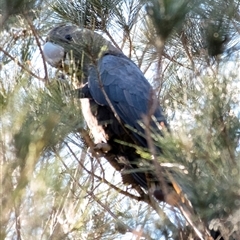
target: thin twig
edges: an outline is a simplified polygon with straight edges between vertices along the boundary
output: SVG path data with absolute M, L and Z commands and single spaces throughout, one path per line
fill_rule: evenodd
M 103 170 L 101 163 L 100 165 L 99 157 L 95 150 L 94 149 L 95 145 L 91 138 L 90 137 L 88 133 L 85 129 L 81 128 L 80 130 L 79 128 L 79 131 L 81 135 L 81 136 L 84 140 L 85 141 L 87 146 L 90 148 L 92 156 L 97 160 L 100 166 L 103 173 L 104 173 L 104 168 Z
M 132 232 L 135 235 L 139 235 L 139 232 L 130 227 L 122 221 L 120 220 L 118 216 L 113 213 L 108 206 L 101 201 L 93 192 L 89 191 L 88 191 L 80 185 L 78 180 L 72 175 L 71 171 L 69 171 L 70 176 L 75 183 L 90 196 L 92 197 L 94 201 L 98 203 L 101 207 L 113 217 L 113 219 L 117 220 L 117 222 L 121 224 L 121 225 L 125 227 L 125 228 L 128 232 Z M 142 232 L 141 231 L 141 235 L 147 239 L 152 239 L 148 235 Z M 66 170 L 70 170 L 69 169 L 66 164 L 62 161 L 62 163 L 64 166 Z
M 154 165 L 156 169 L 157 175 L 161 184 L 163 192 L 164 195 L 167 196 L 168 192 L 167 188 L 166 183 L 163 177 L 163 170 L 161 166 L 157 161 L 157 158 L 156 153 L 157 155 L 156 149 L 154 145 L 153 141 L 151 137 L 151 127 L 152 115 L 153 117 L 155 110 L 156 112 L 157 104 L 157 100 L 154 92 L 152 89 L 152 92 L 150 94 L 150 100 L 149 105 L 150 107 L 148 112 L 147 115 L 143 116 L 143 121 L 145 125 L 145 127 L 146 139 L 148 144 L 149 150 L 152 156 Z
M 156 97 L 155 97 L 154 93 L 152 93 L 150 106 L 148 114 L 143 118 L 145 124 L 145 128 L 146 138 L 149 148 L 150 152 L 152 155 L 154 167 L 156 168 L 156 174 L 159 179 L 163 193 L 166 198 L 168 198 L 169 191 L 163 176 L 163 170 L 162 166 L 158 163 L 156 155 L 156 149 L 154 145 L 153 141 L 151 137 L 151 117 L 155 111 L 157 103 Z M 182 195 L 182 192 L 177 192 L 176 198 L 176 204 L 174 199 L 174 203 L 179 209 L 189 224 L 191 225 L 195 232 L 198 237 L 202 240 L 204 240 L 203 236 L 207 236 L 209 237 L 210 235 L 208 231 L 202 223 L 200 219 L 195 216 L 194 217 L 193 210 L 190 205 L 188 200 L 184 198 L 184 195 Z M 172 177 L 168 180 L 173 184 L 174 191 L 178 190 L 178 184 L 175 189 L 175 185 Z M 199 226 L 202 226 L 201 231 L 199 230 Z M 168 202 L 168 199 L 166 199 L 166 202 Z M 170 176 L 170 174 L 167 175 Z
M 1 47 L 0 46 L 0 51 L 2 52 L 7 56 L 13 61 L 17 63 L 18 67 L 19 65 L 20 67 L 31 75 L 39 80 L 43 81 L 44 83 L 45 81 L 45 79 L 40 77 L 27 68 L 16 59 L 18 58 L 16 58 L 11 55 Z
M 20 210 L 20 206 L 14 206 L 15 212 L 15 220 L 16 234 L 17 240 L 21 240 L 22 238 L 21 229 L 21 225 Z
M 93 176 L 97 179 L 104 183 L 105 183 L 112 188 L 118 192 L 126 196 L 136 200 L 138 201 L 142 200 L 142 198 L 132 194 L 117 187 L 109 182 L 104 178 L 97 175 L 88 170 L 81 162 L 77 157 L 75 154 L 66 142 L 65 143 L 65 144 L 71 153 L 81 166 L 87 173 Z
M 38 47 L 41 55 L 42 57 L 43 64 L 45 75 L 45 77 L 44 78 L 47 83 L 49 83 L 48 74 L 45 58 L 45 56 L 44 56 L 40 41 L 39 42 L 39 37 L 34 26 L 33 25 L 31 21 L 30 21 L 28 16 L 25 16 L 26 19 L 31 29 L 36 41 Z
M 111 41 L 115 47 L 121 51 L 121 49 L 114 39 L 113 38 L 111 34 L 109 33 L 107 29 L 104 30 L 104 31 Z
M 163 52 L 162 55 L 164 57 L 170 61 L 171 62 L 175 63 L 180 66 L 190 70 L 191 70 L 193 69 L 189 67 L 184 65 L 185 64 L 183 64 L 179 62 L 175 59 L 174 60 L 174 56 L 172 56 L 172 57 L 165 52 Z

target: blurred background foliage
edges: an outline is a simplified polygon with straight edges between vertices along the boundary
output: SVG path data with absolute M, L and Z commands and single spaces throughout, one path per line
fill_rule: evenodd
M 194 212 L 204 225 L 220 231 L 224 239 L 240 239 L 240 174 L 239 139 L 240 133 L 239 112 L 240 93 L 239 82 L 239 53 L 240 12 L 238 0 L 178 0 L 109 0 L 105 1 L 87 0 L 28 0 L 0 0 L 0 7 L 0 115 L 1 141 L 0 194 L 0 239 L 193 239 L 195 233 L 178 210 L 165 204 L 149 205 L 134 198 L 137 194 L 128 187 L 122 185 L 119 173 L 115 172 L 104 159 L 95 159 L 89 156 L 83 135 L 87 130 L 82 116 L 79 102 L 71 93 L 72 86 L 68 77 L 46 65 L 42 57 L 41 50 L 47 31 L 61 23 L 70 23 L 98 31 L 119 48 L 139 66 L 156 90 L 171 127 L 171 133 L 164 138 L 159 137 L 159 143 L 164 151 L 158 158 L 161 164 L 170 167 L 175 180 L 181 187 L 193 206 Z

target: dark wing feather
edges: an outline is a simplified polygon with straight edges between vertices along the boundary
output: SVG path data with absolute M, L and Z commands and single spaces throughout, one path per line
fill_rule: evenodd
M 89 88 L 94 100 L 101 105 L 110 106 L 104 95 L 100 86 L 102 86 L 117 114 L 123 122 L 124 124 L 136 129 L 139 132 L 144 134 L 144 131 L 138 123 L 139 119 L 141 121 L 143 115 L 148 114 L 149 105 L 151 100 L 152 88 L 138 67 L 129 59 L 122 54 L 116 55 L 111 55 L 109 54 L 104 56 L 99 60 L 97 68 L 92 66 L 89 72 Z M 156 110 L 154 115 L 159 122 L 165 122 L 160 105 Z M 146 148 L 146 141 L 138 135 L 134 134 L 135 136 L 142 145 Z

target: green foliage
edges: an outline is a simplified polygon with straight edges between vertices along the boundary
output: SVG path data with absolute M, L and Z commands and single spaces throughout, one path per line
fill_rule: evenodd
M 153 22 L 155 28 L 158 36 L 164 41 L 168 38 L 173 31 L 177 31 L 181 28 L 183 23 L 185 19 L 186 14 L 190 11 L 189 6 L 188 6 L 190 1 L 173 1 L 165 0 L 159 1 L 156 0 L 152 1 L 146 1 L 147 5 L 147 12 Z
M 60 18 L 62 21 L 63 19 L 66 21 L 71 22 L 79 26 L 92 29 L 99 29 L 103 30 L 107 28 L 109 21 L 115 13 L 116 7 L 121 1 L 119 0 L 112 0 L 102 1 L 90 0 L 92 1 L 84 0 L 75 0 L 70 2 L 70 8 L 69 3 L 63 0 L 59 0 L 54 2 L 52 8 Z
M 43 1 L 44 0 L 0 0 L 0 15 L 1 13 L 0 20 L 0 29 L 4 28 L 9 30 L 9 26 L 14 25 L 14 24 L 17 20 L 18 17 L 24 15 L 29 17 L 27 18 L 31 18 L 34 19 L 36 10 L 42 5 Z
M 163 149 L 163 155 L 159 157 L 159 162 L 167 164 L 171 166 L 169 169 L 175 180 L 181 187 L 191 202 L 195 211 L 206 224 L 214 219 L 218 221 L 212 221 L 211 228 L 218 229 L 223 232 L 224 239 L 229 239 L 231 233 L 224 233 L 226 225 L 222 223 L 217 225 L 223 219 L 227 219 L 232 215 L 236 217 L 236 212 L 239 207 L 239 191 L 240 183 L 239 179 L 240 171 L 239 158 L 239 136 L 240 123 L 239 118 L 236 114 L 238 107 L 236 104 L 236 98 L 239 94 L 239 89 L 235 89 L 229 79 L 235 79 L 235 75 L 226 77 L 222 75 L 218 75 L 213 77 L 208 76 L 202 79 L 201 85 L 194 92 L 194 102 L 191 96 L 188 99 L 187 92 L 184 98 L 187 108 L 183 113 L 183 106 L 175 113 L 181 115 L 177 117 L 180 124 L 173 130 L 173 135 L 168 136 L 159 139 L 161 148 Z M 227 229 L 232 229 L 235 223 L 230 221 Z M 176 171 L 176 165 L 179 170 Z

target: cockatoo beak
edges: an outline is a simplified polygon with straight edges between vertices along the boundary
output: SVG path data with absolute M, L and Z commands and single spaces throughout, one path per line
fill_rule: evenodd
M 64 48 L 59 45 L 50 42 L 46 42 L 43 47 L 43 52 L 45 59 L 51 66 L 55 67 L 59 67 L 59 66 L 64 58 L 65 52 L 64 53 Z

